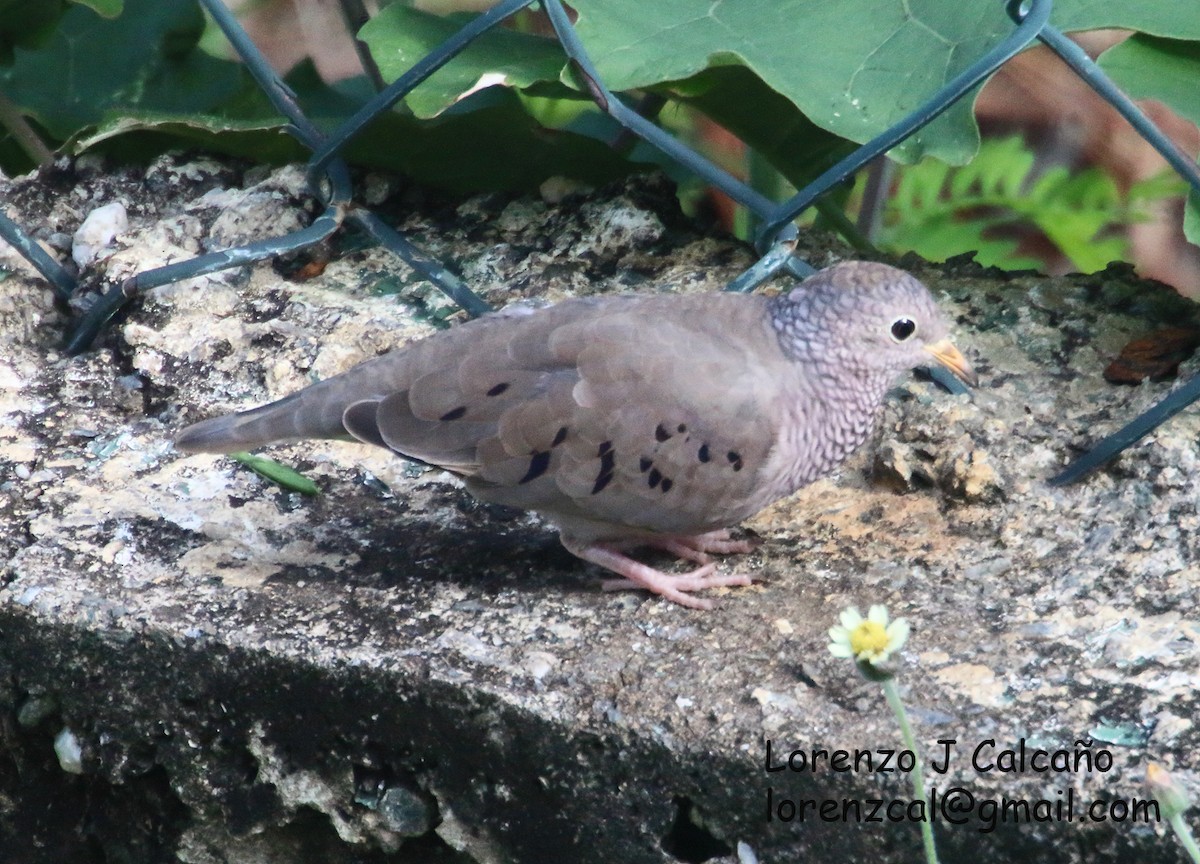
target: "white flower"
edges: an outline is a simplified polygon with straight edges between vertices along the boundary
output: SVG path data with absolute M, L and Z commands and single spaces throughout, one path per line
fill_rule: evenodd
M 829 629 L 830 643 L 828 649 L 835 657 L 855 659 L 858 663 L 879 664 L 886 662 L 892 654 L 900 649 L 908 638 L 910 628 L 906 619 L 900 618 L 890 622 L 886 607 L 882 605 L 872 605 L 865 620 L 856 607 L 848 607 L 839 616 L 840 624 Z

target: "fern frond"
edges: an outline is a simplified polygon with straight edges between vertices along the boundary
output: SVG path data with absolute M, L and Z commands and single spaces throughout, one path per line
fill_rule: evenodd
M 1106 173 L 1094 168 L 1072 173 L 1063 167 L 1052 167 L 1035 176 L 1035 155 L 1018 136 L 984 142 L 972 163 L 956 168 L 931 160 L 902 168 L 887 209 L 880 245 L 898 251 L 914 251 L 933 261 L 973 251 L 980 263 L 1019 270 L 1038 266 L 1036 259 L 1017 254 L 1018 240 L 998 235 L 1003 229 L 1036 227 L 1082 272 L 1093 272 L 1126 255 L 1126 241 L 1117 228 L 1146 218 L 1147 205 L 1182 192 L 1183 183 L 1172 175 L 1162 175 L 1134 184 L 1124 196 Z

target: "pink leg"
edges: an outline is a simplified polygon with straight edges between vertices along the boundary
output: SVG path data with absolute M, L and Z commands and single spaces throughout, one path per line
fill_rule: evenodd
M 720 575 L 715 573 L 716 565 L 708 562 L 691 571 L 680 574 L 669 574 L 643 564 L 623 554 L 617 544 L 584 544 L 564 535 L 561 539 L 567 549 L 580 558 L 603 567 L 619 575 L 622 579 L 606 581 L 603 585 L 604 590 L 623 590 L 631 588 L 645 588 L 687 608 L 710 609 L 713 605 L 712 601 L 694 597 L 687 593 L 712 587 L 743 586 L 752 584 L 750 578 L 743 574 Z M 705 554 L 690 544 L 682 545 L 693 553 Z M 641 544 L 658 546 L 674 551 L 663 544 L 651 541 Z M 666 538 L 672 540 L 683 538 Z

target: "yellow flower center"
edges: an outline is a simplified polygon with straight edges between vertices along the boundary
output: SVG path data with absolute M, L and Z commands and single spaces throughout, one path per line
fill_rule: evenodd
M 884 626 L 874 621 L 864 619 L 850 634 L 850 646 L 853 653 L 856 657 L 871 656 L 881 653 L 888 647 L 889 639 Z

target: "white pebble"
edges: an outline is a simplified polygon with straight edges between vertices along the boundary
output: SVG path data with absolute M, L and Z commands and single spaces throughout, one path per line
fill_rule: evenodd
M 107 252 L 111 254 L 116 250 L 111 248 L 116 236 L 128 230 L 129 225 L 126 209 L 120 202 L 114 202 L 97 208 L 89 213 L 73 236 L 72 258 L 80 268 L 84 268 L 96 262 Z
M 67 773 L 78 774 L 83 774 L 82 751 L 78 739 L 68 727 L 64 727 L 54 739 L 54 750 L 61 768 Z

